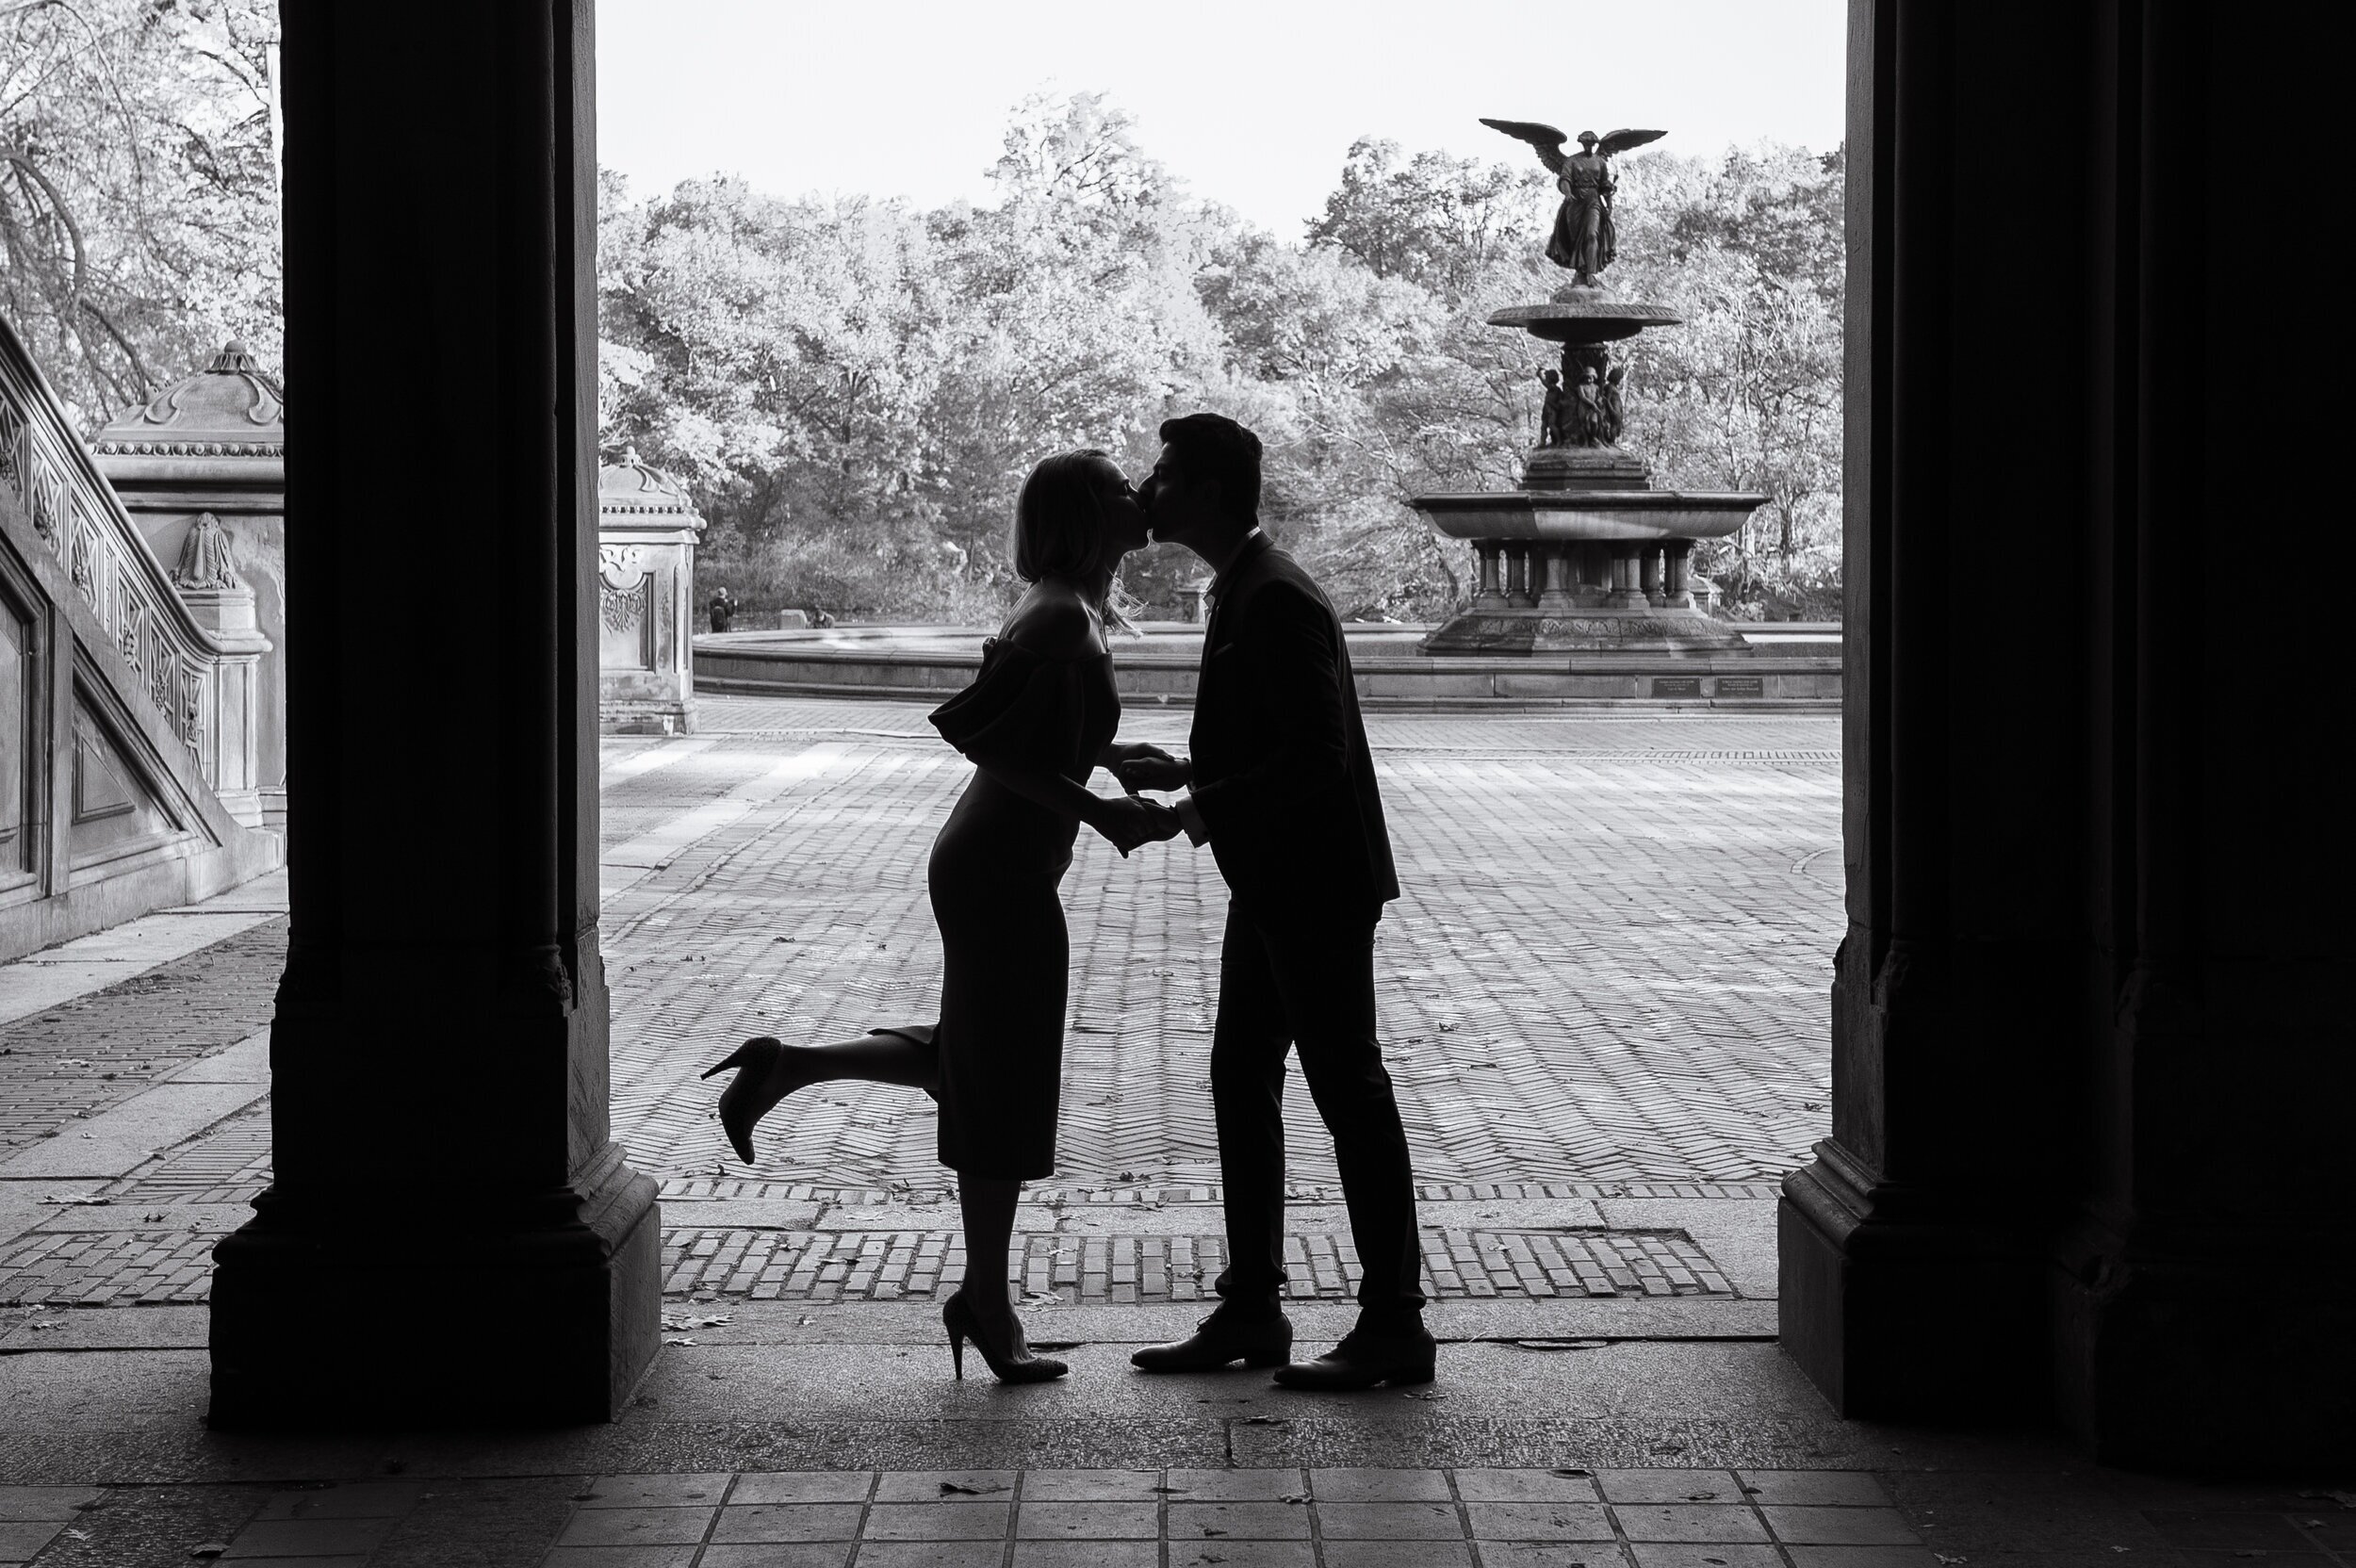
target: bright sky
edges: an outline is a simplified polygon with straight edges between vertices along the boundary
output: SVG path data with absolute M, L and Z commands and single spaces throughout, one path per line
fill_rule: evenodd
M 1663 149 L 1702 155 L 1766 139 L 1824 151 L 1842 136 L 1843 0 L 1633 0 L 1576 6 L 1519 0 L 1195 0 L 1186 5 L 1104 6 L 1049 0 L 605 0 L 597 7 L 600 158 L 643 197 L 686 178 L 727 172 L 773 195 L 827 192 L 905 195 L 927 206 L 962 195 L 983 200 L 1007 109 L 1034 88 L 1106 92 L 1137 118 L 1140 142 L 1202 197 L 1224 202 L 1285 238 L 1319 211 L 1352 140 L 1363 136 L 1493 159 L 1533 155 L 1477 122 L 1480 116 L 1548 122 L 1570 133 L 1629 126 L 1666 128 Z

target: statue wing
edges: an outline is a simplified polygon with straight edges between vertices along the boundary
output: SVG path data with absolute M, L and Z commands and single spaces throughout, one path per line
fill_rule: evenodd
M 1531 145 L 1549 171 L 1559 172 L 1566 160 L 1562 147 L 1567 139 L 1565 133 L 1554 127 L 1538 122 L 1516 122 L 1481 117 L 1481 123 Z
M 1597 155 L 1608 157 L 1626 152 L 1659 139 L 1667 134 L 1661 130 L 1631 129 L 1616 129 L 1599 139 L 1595 149 Z

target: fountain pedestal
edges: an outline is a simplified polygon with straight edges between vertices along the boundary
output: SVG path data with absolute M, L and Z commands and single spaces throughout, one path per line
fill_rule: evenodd
M 1472 542 L 1481 562 L 1479 587 L 1470 608 L 1431 635 L 1422 646 L 1432 654 L 1506 654 L 1583 650 L 1612 653 L 1739 655 L 1749 649 L 1739 631 L 1695 606 L 1690 588 L 1690 554 L 1695 541 L 1731 535 L 1768 497 L 1759 493 L 1657 490 L 1643 459 L 1618 446 L 1618 378 L 1605 345 L 1679 319 L 1662 307 L 1615 301 L 1599 287 L 1571 286 L 1547 303 L 1501 309 L 1488 320 L 1562 346 L 1560 430 L 1529 455 L 1516 491 L 1423 495 L 1411 502 L 1441 534 Z

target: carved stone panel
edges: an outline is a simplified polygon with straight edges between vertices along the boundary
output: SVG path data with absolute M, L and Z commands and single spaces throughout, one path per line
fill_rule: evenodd
M 0 884 L 5 884 L 31 869 L 29 793 L 33 781 L 28 762 L 34 749 L 33 723 L 38 704 L 29 617 L 21 614 L 5 593 L 0 591 Z
M 600 582 L 600 666 L 606 669 L 649 670 L 654 667 L 654 620 L 651 594 L 658 580 L 645 547 L 632 545 L 603 545 L 599 547 Z

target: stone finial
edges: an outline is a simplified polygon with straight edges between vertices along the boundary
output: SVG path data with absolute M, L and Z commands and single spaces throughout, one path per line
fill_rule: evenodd
M 175 585 L 185 590 L 221 590 L 244 588 L 245 584 L 234 569 L 231 537 L 211 513 L 199 514 L 187 534 L 177 564 L 172 575 Z
M 283 456 L 285 396 L 278 383 L 263 371 L 242 341 L 232 340 L 212 355 L 202 368 L 155 393 L 146 404 L 120 415 L 91 437 L 92 450 L 99 455 L 154 457 Z

